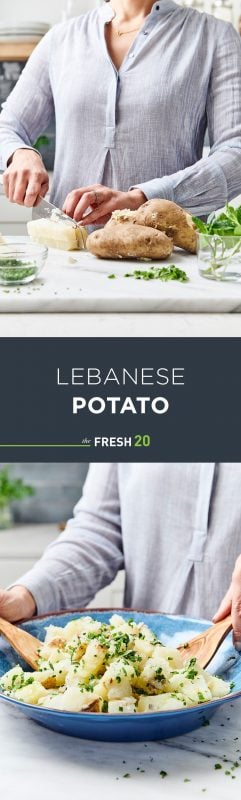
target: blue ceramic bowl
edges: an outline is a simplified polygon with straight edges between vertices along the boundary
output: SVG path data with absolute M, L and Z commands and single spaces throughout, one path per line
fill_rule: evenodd
M 87 739 L 107 741 L 131 741 L 158 740 L 183 734 L 191 731 L 206 723 L 222 703 L 241 697 L 241 657 L 233 648 L 231 635 L 229 635 L 208 668 L 212 672 L 236 684 L 230 694 L 224 698 L 204 703 L 198 706 L 173 711 L 123 715 L 119 714 L 83 713 L 64 712 L 30 705 L 8 697 L 0 692 L 0 699 L 15 706 L 27 716 L 45 727 L 61 733 Z M 211 624 L 206 620 L 197 620 L 179 616 L 163 615 L 158 613 L 116 609 L 102 610 L 86 609 L 81 611 L 56 614 L 34 619 L 21 626 L 42 641 L 45 637 L 45 628 L 50 624 L 64 626 L 72 619 L 88 615 L 107 624 L 113 612 L 120 613 L 125 619 L 134 618 L 136 622 L 144 621 L 163 642 L 175 647 L 191 638 Z M 0 651 L 0 676 L 19 662 L 24 669 L 30 670 L 8 644 L 1 638 Z

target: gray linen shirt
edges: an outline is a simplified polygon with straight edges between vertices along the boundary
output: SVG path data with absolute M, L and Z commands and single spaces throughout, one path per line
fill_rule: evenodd
M 134 186 L 139 186 L 148 198 L 160 197 L 173 200 L 193 213 L 203 215 L 222 206 L 241 191 L 241 47 L 240 40 L 232 25 L 190 8 L 182 8 L 171 0 L 157 0 L 135 39 L 119 70 L 115 69 L 107 50 L 104 32 L 105 25 L 113 18 L 114 12 L 109 3 L 84 15 L 53 27 L 35 49 L 16 86 L 4 106 L 0 119 L 0 149 L 2 170 L 13 152 L 20 147 L 33 145 L 38 135 L 46 129 L 55 112 L 57 132 L 54 178 L 51 194 L 51 200 L 61 207 L 68 192 L 75 188 L 101 183 L 125 191 Z M 202 158 L 204 136 L 208 127 L 211 150 L 208 157 Z
M 184 613 L 196 617 L 212 617 L 229 585 L 236 558 L 241 552 L 241 464 L 143 464 L 95 464 L 90 467 L 82 498 L 75 508 L 74 518 L 68 522 L 66 530 L 48 547 L 40 561 L 18 581 L 31 591 L 36 601 L 38 613 L 86 606 L 93 598 L 96 592 L 111 582 L 119 570 L 125 569 L 125 587 L 124 604 L 128 607 L 157 610 L 173 613 Z

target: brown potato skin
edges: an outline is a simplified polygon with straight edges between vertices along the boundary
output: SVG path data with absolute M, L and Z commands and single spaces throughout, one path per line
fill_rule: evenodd
M 173 239 L 174 245 L 186 250 L 191 253 L 196 253 L 197 249 L 197 232 L 189 214 L 173 202 L 163 199 L 153 199 L 140 206 L 138 210 L 134 213 L 133 221 L 139 225 L 148 226 L 152 227 L 160 231 L 165 231 L 165 233 Z M 188 225 L 187 217 L 190 223 Z
M 87 250 L 99 258 L 114 259 L 122 258 L 124 259 L 133 258 L 137 259 L 146 258 L 158 260 L 167 258 L 171 253 L 173 249 L 173 240 L 161 232 L 152 228 L 130 222 L 126 222 L 121 224 L 114 220 L 110 220 L 105 227 L 90 234 L 87 240 L 86 245 Z

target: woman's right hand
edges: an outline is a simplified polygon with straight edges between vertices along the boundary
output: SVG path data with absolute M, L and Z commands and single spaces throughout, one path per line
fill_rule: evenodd
M 3 174 L 3 184 L 6 197 L 12 202 L 20 204 L 29 207 L 33 207 L 40 195 L 45 196 L 49 186 L 49 177 L 42 160 L 41 156 L 33 150 L 25 148 L 20 148 L 15 151 L 12 157 L 11 162 Z
M 26 618 L 31 618 L 36 612 L 36 606 L 35 601 L 32 595 L 24 586 L 17 585 L 9 590 L 0 590 L 0 616 L 11 622 L 17 622 Z

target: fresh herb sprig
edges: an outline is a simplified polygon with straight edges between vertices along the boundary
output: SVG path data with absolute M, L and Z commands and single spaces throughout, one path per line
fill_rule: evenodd
M 241 236 L 241 206 L 235 209 L 235 208 L 228 204 L 225 207 L 224 211 L 217 215 L 216 212 L 212 212 L 208 217 L 206 223 L 202 220 L 194 216 L 192 218 L 195 225 L 199 232 L 204 234 L 211 235 L 216 233 L 220 236 Z
M 212 212 L 209 216 L 206 223 L 195 216 L 191 217 L 200 235 L 200 248 L 202 248 L 204 242 L 204 249 L 206 245 L 205 235 L 209 237 L 208 242 L 210 253 L 210 259 L 205 259 L 209 264 L 208 268 L 202 273 L 208 277 L 220 278 L 225 278 L 225 272 L 229 264 L 237 253 L 241 252 L 241 205 L 236 209 L 227 203 L 224 210 L 219 214 Z

